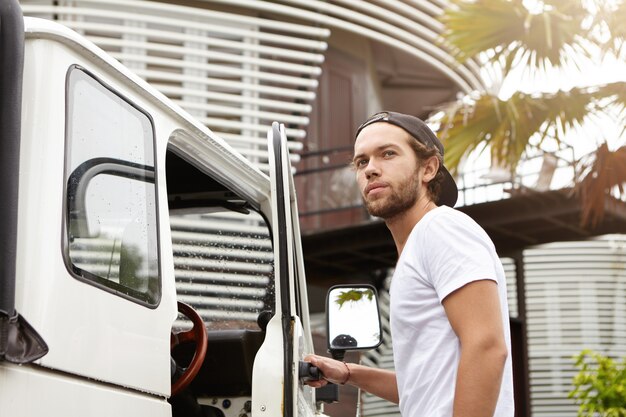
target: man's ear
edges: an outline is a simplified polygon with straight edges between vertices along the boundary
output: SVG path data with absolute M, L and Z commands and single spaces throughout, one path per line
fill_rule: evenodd
M 439 159 L 435 156 L 433 156 L 424 161 L 423 166 L 423 182 L 429 183 L 436 175 L 439 169 L 439 164 L 440 166 Z

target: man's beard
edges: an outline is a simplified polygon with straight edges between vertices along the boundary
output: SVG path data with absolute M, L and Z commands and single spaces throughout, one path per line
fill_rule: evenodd
M 397 190 L 391 188 L 392 193 L 388 196 L 369 201 L 363 196 L 363 200 L 367 210 L 370 215 L 381 218 L 385 220 L 393 218 L 413 207 L 420 197 L 420 192 L 418 187 L 417 172 L 414 172 L 407 180 L 400 184 Z

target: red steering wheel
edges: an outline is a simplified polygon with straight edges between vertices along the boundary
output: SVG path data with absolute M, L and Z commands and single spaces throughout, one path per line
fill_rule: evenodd
M 176 395 L 189 385 L 198 373 L 205 358 L 208 344 L 208 340 L 207 331 L 202 319 L 196 311 L 190 306 L 182 302 L 178 301 L 178 311 L 193 322 L 193 326 L 190 330 L 177 333 L 171 332 L 171 351 L 180 344 L 191 341 L 195 342 L 195 349 L 193 357 L 189 365 L 184 371 L 182 375 L 173 384 L 171 390 L 171 396 Z

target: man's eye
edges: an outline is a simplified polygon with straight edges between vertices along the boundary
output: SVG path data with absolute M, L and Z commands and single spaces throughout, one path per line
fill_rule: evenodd
M 383 152 L 383 156 L 386 157 L 395 155 L 395 152 L 391 150 L 388 150 Z
M 365 166 L 367 164 L 367 160 L 364 159 L 360 159 L 355 162 L 355 165 L 357 168 Z

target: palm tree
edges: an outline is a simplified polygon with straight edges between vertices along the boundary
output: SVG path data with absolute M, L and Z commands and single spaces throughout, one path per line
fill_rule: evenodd
M 575 88 L 551 93 L 518 91 L 503 99 L 498 88 L 523 66 L 526 80 L 548 71 L 578 71 L 583 63 L 611 54 L 622 59 L 626 53 L 626 0 L 450 0 L 451 5 L 440 18 L 446 27 L 441 40 L 455 53 L 458 60 L 477 59 L 495 74 L 498 81 L 489 91 L 477 91 L 454 102 L 445 104 L 430 119 L 439 124 L 439 134 L 446 147 L 446 163 L 452 171 L 458 170 L 463 158 L 476 149 L 489 148 L 493 165 L 505 167 L 513 172 L 525 155 L 551 141 L 559 145 L 568 133 L 578 128 L 593 115 L 606 114 L 622 127 L 621 137 L 626 129 L 626 81 Z M 602 218 L 607 194 L 623 198 L 626 179 L 626 145 L 611 151 L 606 143 L 615 138 L 604 137 L 594 152 L 577 161 L 574 191 L 583 201 L 582 224 L 595 226 Z

